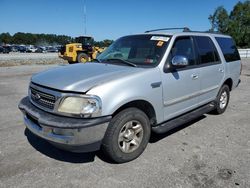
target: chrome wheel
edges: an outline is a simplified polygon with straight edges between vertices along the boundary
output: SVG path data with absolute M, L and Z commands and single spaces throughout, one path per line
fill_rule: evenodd
M 221 95 L 220 100 L 220 104 L 219 104 L 221 109 L 224 109 L 226 107 L 228 98 L 227 93 L 225 90 Z
M 121 129 L 119 133 L 118 140 L 118 145 L 122 152 L 126 153 L 130 153 L 134 151 L 140 146 L 143 136 L 143 130 L 142 126 L 140 122 L 135 120 L 134 120 L 127 122 Z
M 141 155 L 145 149 L 147 145 L 150 138 L 151 133 L 151 129 L 150 122 L 147 116 L 144 112 L 139 109 L 132 107 L 130 107 L 123 110 L 114 116 L 110 122 L 105 134 L 104 138 L 102 142 L 102 150 L 106 156 L 113 160 L 114 162 L 121 163 L 127 162 L 135 159 Z

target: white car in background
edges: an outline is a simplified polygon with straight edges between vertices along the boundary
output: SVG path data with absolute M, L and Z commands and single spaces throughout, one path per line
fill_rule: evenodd
M 29 45 L 28 47 L 27 45 L 27 52 L 31 52 L 32 53 L 36 52 L 37 48 L 36 49 L 33 45 Z

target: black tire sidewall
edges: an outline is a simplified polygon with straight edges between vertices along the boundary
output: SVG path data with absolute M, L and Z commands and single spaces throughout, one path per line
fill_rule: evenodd
M 110 158 L 114 161 L 120 163 L 127 162 L 139 157 L 146 147 L 148 143 L 150 137 L 151 131 L 150 124 L 148 118 L 145 113 L 140 110 L 136 108 L 129 108 L 122 111 L 115 116 L 111 121 L 107 130 L 103 143 L 105 152 L 108 156 Z M 130 153 L 125 153 L 120 150 L 118 143 L 118 138 L 121 128 L 128 122 L 132 120 L 135 120 L 140 122 L 142 126 L 143 130 L 143 137 L 139 147 L 134 151 Z
M 230 91 L 228 85 L 223 85 L 220 90 L 217 97 L 216 102 L 216 107 L 215 111 L 217 114 L 221 114 L 224 113 L 228 105 L 230 97 Z M 227 102 L 225 107 L 224 108 L 220 108 L 220 100 L 221 96 L 224 91 L 227 93 Z
M 88 60 L 88 55 L 84 53 L 80 53 L 77 55 L 77 59 L 78 63 L 86 63 Z M 84 57 L 86 60 L 86 62 L 81 62 L 81 58 Z

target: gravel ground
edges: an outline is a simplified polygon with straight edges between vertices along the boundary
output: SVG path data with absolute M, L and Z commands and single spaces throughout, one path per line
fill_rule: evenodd
M 58 53 L 11 53 L 9 54 L 0 54 L 0 67 L 5 67 L 21 65 L 44 64 L 67 64 L 67 61 L 64 60 L 58 57 Z
M 164 135 L 152 135 L 151 141 L 143 154 L 137 159 L 125 164 L 113 164 L 102 156 L 100 152 L 81 154 L 75 154 L 58 150 L 45 141 L 38 138 L 25 129 L 22 118 L 21 112 L 17 109 L 17 105 L 21 98 L 27 95 L 28 83 L 31 75 L 39 71 L 58 66 L 56 65 L 30 65 L 11 67 L 0 67 L 0 74 L 0 187 L 97 187 L 178 187 L 189 188 L 193 187 L 197 188 L 204 187 L 208 188 L 213 187 L 240 187 L 245 188 L 250 187 L 250 111 L 249 107 L 250 103 L 250 60 L 244 59 L 242 79 L 240 86 L 231 93 L 230 103 L 227 110 L 224 114 L 218 116 L 212 115 L 205 115 L 194 121 Z

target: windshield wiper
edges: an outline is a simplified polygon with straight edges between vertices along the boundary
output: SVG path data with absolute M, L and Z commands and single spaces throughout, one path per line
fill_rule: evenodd
M 114 61 L 122 63 L 133 67 L 137 67 L 137 65 L 129 61 L 117 58 L 112 58 L 110 59 L 106 59 L 103 61 L 109 61 L 107 62 L 112 61 Z

